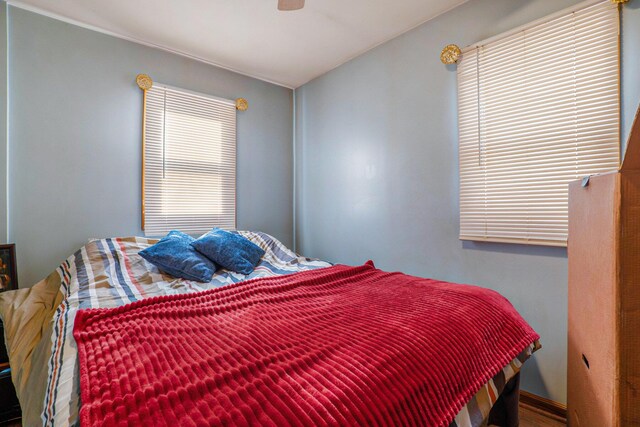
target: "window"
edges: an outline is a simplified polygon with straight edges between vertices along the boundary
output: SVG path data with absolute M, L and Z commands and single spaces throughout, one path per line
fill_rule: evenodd
M 588 175 L 617 170 L 620 159 L 620 113 L 619 18 L 617 6 L 606 0 L 570 12 L 566 12 L 519 30 L 466 49 L 458 68 L 460 197 L 460 238 L 466 240 L 491 241 L 566 246 L 568 226 L 568 182 Z
M 146 235 L 157 236 L 165 234 L 172 229 L 194 234 L 205 232 L 215 226 L 230 229 L 235 229 L 236 114 L 234 101 L 228 101 L 156 84 L 147 91 L 145 113 L 143 191 L 143 228 Z

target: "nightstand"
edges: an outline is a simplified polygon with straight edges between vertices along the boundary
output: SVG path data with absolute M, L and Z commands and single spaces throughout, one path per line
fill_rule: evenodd
M 0 322 L 0 427 L 13 421 L 12 425 L 21 418 L 21 411 L 14 387 L 11 378 L 11 373 L 4 341 L 4 330 L 1 320 Z

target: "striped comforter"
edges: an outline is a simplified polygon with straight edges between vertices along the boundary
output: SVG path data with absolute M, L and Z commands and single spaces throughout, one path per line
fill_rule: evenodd
M 201 283 L 178 279 L 165 275 L 138 255 L 139 251 L 153 244 L 155 240 L 138 237 L 93 240 L 66 260 L 58 269 L 61 280 L 61 291 L 64 297 L 53 318 L 54 326 L 51 341 L 52 349 L 48 367 L 48 374 L 42 418 L 43 424 L 64 426 L 77 424 L 80 401 L 77 347 L 72 335 L 75 316 L 79 309 L 116 307 L 146 298 L 157 296 L 198 292 L 253 278 L 288 274 L 330 266 L 329 263 L 297 256 L 276 239 L 266 234 L 258 232 L 238 232 L 266 250 L 266 254 L 253 272 L 247 276 L 225 270 L 218 271 L 210 283 Z M 487 416 L 505 384 L 518 373 L 522 364 L 535 349 L 532 344 L 477 392 L 473 398 L 459 413 L 452 426 L 464 427 L 480 425 Z

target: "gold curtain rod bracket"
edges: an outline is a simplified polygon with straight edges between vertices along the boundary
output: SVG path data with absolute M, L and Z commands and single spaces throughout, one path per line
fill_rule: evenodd
M 450 44 L 445 46 L 442 51 L 440 57 L 442 63 L 446 65 L 454 64 L 458 62 L 462 53 L 460 47 L 454 44 Z
M 611 0 L 611 3 L 621 5 L 623 5 L 629 2 L 631 0 Z
M 153 81 L 148 75 L 144 74 L 138 74 L 136 77 L 136 82 L 139 88 L 144 91 L 151 89 L 153 85 Z
M 237 98 L 236 101 L 236 109 L 240 111 L 244 111 L 248 110 L 248 102 L 246 99 L 242 98 Z

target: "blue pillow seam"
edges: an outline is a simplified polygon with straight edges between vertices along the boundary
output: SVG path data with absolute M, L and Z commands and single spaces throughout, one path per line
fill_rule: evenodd
M 155 260 L 153 262 L 149 260 L 143 255 L 141 255 L 146 261 L 159 268 L 161 271 L 179 279 L 181 278 L 173 275 L 166 270 L 172 270 L 179 271 L 186 276 L 188 276 L 187 280 L 200 282 L 205 283 L 206 281 L 200 280 L 200 277 L 197 277 L 183 270 L 169 266 L 159 261 Z

